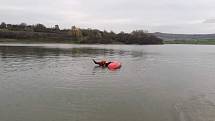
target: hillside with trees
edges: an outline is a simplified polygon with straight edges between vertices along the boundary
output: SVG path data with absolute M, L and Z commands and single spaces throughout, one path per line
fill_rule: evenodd
M 58 25 L 56 25 L 53 27 L 49 28 L 42 24 L 30 25 L 25 24 L 27 23 L 22 23 L 18 25 L 8 24 L 4 23 L 3 21 L 0 25 L 0 38 L 3 39 L 15 39 L 20 41 L 24 41 L 45 42 L 60 42 L 64 43 L 67 42 L 71 43 L 90 44 L 142 44 L 162 44 L 163 40 L 153 35 L 142 30 L 136 30 L 130 33 L 121 32 L 119 33 L 114 33 L 113 31 L 107 32 L 109 31 L 103 31 L 96 29 L 83 29 L 72 26 L 71 29 L 62 29 L 62 31 Z

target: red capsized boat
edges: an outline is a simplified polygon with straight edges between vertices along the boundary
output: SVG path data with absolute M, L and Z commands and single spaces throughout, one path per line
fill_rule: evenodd
M 117 61 L 112 61 L 108 66 L 108 68 L 113 70 L 121 68 L 121 63 Z

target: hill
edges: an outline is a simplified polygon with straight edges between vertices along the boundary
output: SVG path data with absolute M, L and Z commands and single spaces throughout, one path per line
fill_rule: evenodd
M 157 32 L 152 34 L 155 35 L 157 37 L 162 39 L 166 41 L 181 40 L 215 40 L 215 34 L 178 34 L 162 33 Z

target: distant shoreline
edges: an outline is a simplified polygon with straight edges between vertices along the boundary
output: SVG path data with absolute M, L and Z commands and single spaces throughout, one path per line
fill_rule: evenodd
M 0 44 L 3 43 L 16 43 L 31 44 L 50 44 L 54 43 L 58 44 L 56 43 L 63 44 L 82 44 L 84 43 L 80 43 L 69 40 L 62 40 L 64 41 L 60 40 L 55 41 L 57 40 L 53 41 L 54 40 L 37 40 L 23 39 L 12 39 L 4 38 L 0 38 Z M 110 43 L 113 44 L 118 44 L 122 45 L 121 44 L 123 45 L 123 43 Z M 96 44 L 94 45 L 98 44 L 102 44 L 100 43 L 87 43 L 90 44 Z
M 83 43 L 79 43 L 69 40 L 58 41 L 60 40 L 57 41 L 55 40 L 56 41 L 50 40 L 52 41 L 48 40 L 38 40 L 22 39 L 14 39 L 0 38 L 0 43 L 16 43 L 31 44 L 50 44 L 54 43 L 65 44 L 81 44 Z M 179 44 L 194 45 L 215 45 L 215 40 L 176 40 L 172 41 L 164 41 L 163 45 L 164 44 Z M 112 44 L 126 45 L 128 44 L 120 43 L 109 43 Z M 95 45 L 100 44 L 102 43 L 87 43 L 90 44 Z M 135 45 L 134 43 L 133 45 Z M 154 45 L 156 45 L 155 43 Z
M 202 39 L 200 40 L 176 40 L 168 41 L 164 41 L 164 44 L 183 44 L 198 45 L 215 45 L 215 39 Z

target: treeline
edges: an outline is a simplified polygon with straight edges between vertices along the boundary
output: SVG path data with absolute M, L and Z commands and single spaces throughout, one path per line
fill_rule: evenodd
M 98 30 L 96 29 L 81 29 L 74 26 L 73 25 L 71 29 L 65 29 L 61 30 L 57 24 L 53 27 L 49 28 L 42 24 L 30 25 L 25 24 L 27 23 L 22 23 L 17 25 L 7 24 L 3 21 L 0 25 L 0 38 L 17 39 L 26 39 L 38 41 L 40 40 L 41 41 L 45 40 L 52 41 L 65 42 L 65 41 L 78 43 L 91 44 L 112 44 L 116 43 L 125 44 L 162 44 L 164 40 L 157 38 L 157 37 L 142 30 L 137 30 L 130 33 L 121 32 L 119 33 L 114 33 L 112 30 L 111 32 Z
M 54 25 L 56 26 L 52 28 L 48 28 L 44 25 L 42 24 L 30 25 L 25 24 L 27 23 L 22 23 L 17 25 L 9 24 L 4 23 L 6 22 L 2 22 L 0 26 L 0 29 L 5 29 L 13 31 L 21 31 L 36 32 L 42 32 L 55 33 L 60 31 L 60 29 L 58 25 Z

